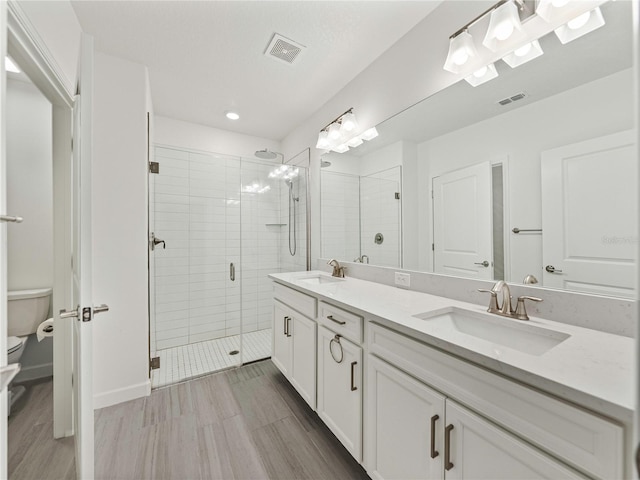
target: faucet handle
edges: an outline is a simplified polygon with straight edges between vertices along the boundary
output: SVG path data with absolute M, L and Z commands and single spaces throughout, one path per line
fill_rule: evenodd
M 476 289 L 480 292 L 484 293 L 488 293 L 491 295 L 489 307 L 488 306 L 487 312 L 491 313 L 495 313 L 499 312 L 499 309 L 497 301 L 497 291 L 485 289 Z
M 514 313 L 514 317 L 519 320 L 530 320 L 526 311 L 525 300 L 528 300 L 538 302 L 542 302 L 543 300 L 541 298 L 529 296 L 520 296 L 517 300 L 517 304 L 516 309 Z

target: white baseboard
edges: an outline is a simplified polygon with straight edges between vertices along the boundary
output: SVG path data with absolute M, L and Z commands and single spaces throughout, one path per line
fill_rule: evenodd
M 138 384 L 94 395 L 93 401 L 94 405 L 94 410 L 114 405 L 138 398 L 142 397 L 149 396 L 151 392 L 151 382 L 149 378 L 146 381 Z
M 23 366 L 18 374 L 13 381 L 14 382 L 19 384 L 27 381 L 50 377 L 54 376 L 53 375 L 53 363 L 46 363 L 46 364 L 27 366 Z

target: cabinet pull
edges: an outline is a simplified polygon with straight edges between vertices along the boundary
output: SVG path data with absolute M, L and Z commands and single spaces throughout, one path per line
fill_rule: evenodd
M 326 318 L 340 325 L 345 325 L 346 323 L 346 321 L 342 321 L 335 319 L 332 315 L 328 315 Z
M 287 317 L 286 320 L 286 326 L 287 324 L 286 333 L 287 337 L 291 337 L 292 335 L 290 331 L 290 325 L 291 317 Z
M 351 363 L 351 391 L 355 391 L 357 390 L 357 386 L 354 385 L 355 375 L 355 367 L 357 364 L 357 362 L 355 361 Z
M 435 440 L 436 422 L 439 418 L 439 415 L 435 414 L 437 415 L 432 416 L 431 419 L 430 441 L 431 445 L 430 450 L 430 454 L 431 458 L 435 458 L 439 456 L 439 452 L 435 449 Z
M 288 322 L 288 316 L 284 316 L 283 319 L 283 334 L 286 336 L 288 336 L 288 330 L 287 332 Z
M 445 427 L 445 470 L 448 471 L 452 469 L 454 465 L 450 460 L 450 442 L 451 432 L 455 427 L 451 424 Z

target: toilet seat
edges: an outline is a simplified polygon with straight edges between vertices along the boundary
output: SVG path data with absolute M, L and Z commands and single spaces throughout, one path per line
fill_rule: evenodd
M 11 354 L 17 350 L 22 346 L 23 342 L 21 338 L 14 336 L 9 336 L 7 339 L 7 354 Z

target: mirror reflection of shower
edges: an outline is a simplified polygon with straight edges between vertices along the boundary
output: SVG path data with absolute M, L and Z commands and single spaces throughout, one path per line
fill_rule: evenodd
M 299 169 L 282 163 L 279 167 L 275 168 L 269 175 L 270 178 L 283 178 L 288 187 L 289 192 L 288 199 L 288 234 L 289 252 L 291 256 L 295 256 L 297 249 L 297 234 L 296 203 L 299 202 L 299 196 L 295 196 L 294 191 L 294 180 L 299 174 Z M 282 159 L 284 163 L 284 157 L 282 153 L 272 151 L 265 149 L 256 151 L 255 156 L 262 159 L 271 160 L 275 160 L 279 154 Z

